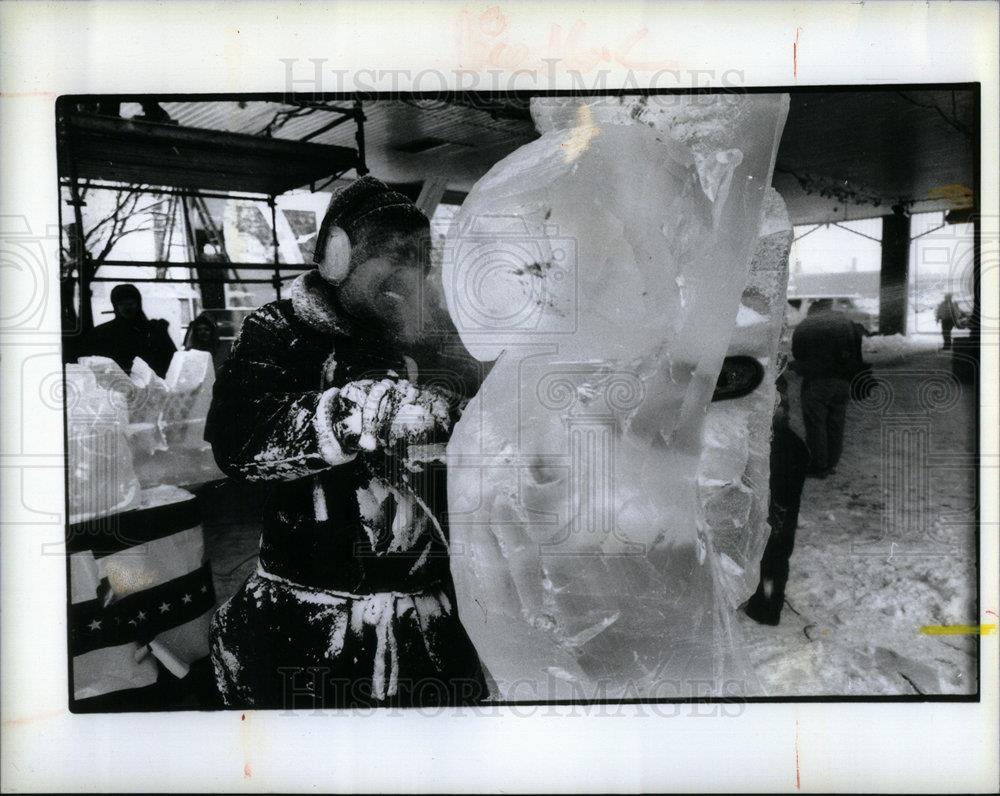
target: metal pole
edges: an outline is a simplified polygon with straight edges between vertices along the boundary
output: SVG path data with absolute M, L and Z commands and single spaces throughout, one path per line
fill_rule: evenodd
M 63 119 L 66 129 L 65 139 L 68 151 L 67 155 L 69 176 L 70 203 L 73 208 L 77 234 L 77 252 L 74 253 L 77 258 L 80 292 L 80 322 L 81 332 L 86 333 L 93 329 L 93 314 L 90 288 L 91 276 L 89 272 L 88 253 L 85 242 L 85 234 L 81 208 L 83 204 L 79 191 L 74 141 L 75 136 L 70 127 L 68 120 Z
M 176 213 L 176 197 L 168 197 L 168 206 L 166 218 L 164 225 L 164 234 L 160 249 L 157 253 L 157 258 L 159 262 L 165 263 L 169 262 L 171 245 Z M 166 278 L 168 273 L 168 266 L 164 265 L 158 265 L 156 273 L 158 278 Z
M 191 223 L 187 197 L 181 195 L 180 200 L 182 208 L 182 214 L 185 230 L 185 247 L 188 255 L 189 261 L 197 261 L 198 257 L 195 238 Z M 194 270 L 198 278 L 197 284 L 200 293 L 202 289 L 200 272 L 197 267 Z M 201 306 L 204 306 L 204 294 L 201 297 Z M 189 277 L 190 273 L 191 269 L 189 269 Z
M 158 284 L 169 283 L 198 285 L 205 284 L 219 284 L 223 285 L 233 283 L 264 284 L 273 284 L 273 278 L 267 279 L 255 279 L 233 278 L 228 276 L 222 279 L 168 278 L 163 279 L 154 277 L 150 278 L 129 277 L 127 282 L 136 283 L 154 283 Z M 94 277 L 91 282 L 120 282 L 121 280 L 111 277 Z M 283 278 L 291 278 L 293 275 Z
M 359 99 L 354 102 L 356 129 L 356 139 L 358 150 L 358 162 L 356 168 L 357 173 L 359 177 L 368 174 L 368 169 L 366 165 L 365 152 L 364 124 L 365 118 L 363 111 L 362 103 Z
M 176 223 L 177 203 L 177 198 L 174 196 L 170 196 L 168 202 L 164 234 L 161 251 L 159 253 L 159 259 L 164 262 L 169 262 L 172 243 L 172 237 Z
M 80 288 L 80 323 L 82 332 L 89 332 L 93 327 L 93 313 L 91 301 L 91 281 L 90 266 L 88 261 L 81 207 L 83 203 L 76 188 L 76 183 L 74 179 L 71 189 L 71 203 L 74 209 L 74 215 L 77 234 L 77 238 L 78 276 Z
M 893 214 L 882 218 L 883 227 L 881 248 L 879 335 L 901 334 L 905 335 L 908 303 L 908 270 L 910 247 L 910 217 L 902 206 L 897 205 L 893 207 Z
M 102 262 L 102 267 L 143 266 L 153 267 L 163 265 L 174 267 L 185 267 L 189 269 L 220 270 L 226 270 L 237 267 L 244 270 L 257 270 L 274 271 L 274 262 L 252 262 L 206 262 L 182 260 L 165 262 L 136 260 L 128 260 L 106 260 Z M 307 270 L 306 266 L 295 264 L 280 265 L 280 270 Z
M 281 282 L 279 256 L 279 247 L 276 223 L 276 197 L 270 196 L 268 202 L 271 210 L 272 232 L 273 257 L 274 261 L 274 273 L 272 279 L 272 283 L 278 300 L 281 300 Z
M 197 261 L 198 256 L 196 248 L 196 244 L 189 213 L 187 199 L 182 197 L 181 200 L 183 217 L 185 229 L 185 238 L 188 255 L 191 261 Z
M 240 200 L 263 203 L 268 201 L 268 195 L 250 192 L 222 192 L 205 189 L 182 189 L 166 187 L 143 187 L 145 184 L 135 183 L 117 183 L 107 184 L 103 181 L 86 180 L 83 184 L 87 189 L 116 191 L 126 188 L 133 190 L 141 194 L 157 194 L 167 196 L 180 196 Z M 63 178 L 60 183 L 69 186 L 69 178 Z

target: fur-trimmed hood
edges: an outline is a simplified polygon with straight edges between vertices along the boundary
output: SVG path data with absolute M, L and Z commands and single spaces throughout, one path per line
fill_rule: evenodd
M 290 298 L 295 316 L 307 325 L 316 330 L 330 335 L 350 335 L 351 325 L 338 309 L 335 288 L 326 282 L 318 271 L 313 270 L 302 274 L 293 281 L 290 290 Z

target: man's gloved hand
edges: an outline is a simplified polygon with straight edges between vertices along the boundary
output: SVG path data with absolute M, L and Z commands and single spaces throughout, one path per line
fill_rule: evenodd
M 391 448 L 400 442 L 423 443 L 446 437 L 457 415 L 458 406 L 443 392 L 427 387 L 419 387 L 406 380 L 383 379 L 379 381 L 361 380 L 348 383 L 339 392 L 338 405 L 333 414 L 334 432 L 345 448 L 364 451 L 373 451 L 379 448 Z

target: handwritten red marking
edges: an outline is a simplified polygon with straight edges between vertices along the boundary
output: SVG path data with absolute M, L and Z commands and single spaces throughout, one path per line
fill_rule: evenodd
M 796 33 L 795 40 L 793 43 L 793 78 L 797 80 L 797 50 L 800 32 L 800 28 L 796 28 Z
M 6 719 L 2 721 L 3 726 L 22 726 L 41 721 L 57 716 L 62 715 L 62 711 L 57 710 L 44 713 L 37 714 L 19 718 L 10 719 Z
M 6 99 L 21 98 L 27 98 L 38 97 L 51 98 L 56 96 L 56 92 L 46 91 L 31 91 L 29 92 L 0 92 L 0 98 Z
M 796 789 L 801 790 L 800 764 L 799 755 L 799 722 L 797 717 L 796 719 L 795 750 L 796 783 Z

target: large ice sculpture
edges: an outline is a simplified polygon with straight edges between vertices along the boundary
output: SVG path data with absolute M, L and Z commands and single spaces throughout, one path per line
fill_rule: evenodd
M 128 402 L 129 418 L 129 439 L 134 452 L 149 455 L 168 448 L 161 421 L 162 412 L 169 397 L 169 387 L 143 359 L 135 357 L 129 375 L 129 379 L 134 388 L 130 394 Z
M 113 361 L 107 360 L 113 368 L 94 358 L 87 364 L 67 364 L 65 370 L 67 422 L 68 503 L 71 522 L 78 522 L 126 510 L 138 502 L 139 484 L 134 471 L 131 449 L 126 434 L 128 423 L 127 398 L 117 386 L 129 380 Z
M 102 356 L 79 357 L 78 364 L 87 367 L 94 375 L 99 386 L 116 395 L 115 401 L 125 409 L 127 420 L 126 434 L 133 454 L 149 456 L 157 451 L 167 450 L 168 446 L 163 431 L 161 416 L 169 395 L 168 385 L 152 369 L 145 361 L 136 356 L 128 374 L 113 360 Z
M 204 441 L 204 428 L 212 397 L 215 377 L 212 355 L 208 352 L 197 350 L 175 351 L 166 376 L 166 383 L 170 391 L 170 399 L 164 407 L 163 421 L 171 447 L 183 448 L 206 449 L 210 446 Z
M 698 478 L 703 520 L 720 560 L 721 585 L 730 607 L 735 608 L 752 594 L 758 584 L 759 564 L 767 538 L 769 464 L 771 433 L 776 397 L 775 382 L 779 370 L 778 353 L 785 317 L 789 255 L 793 232 L 783 200 L 773 188 L 767 189 L 764 217 L 728 351 L 731 356 L 752 356 L 765 368 L 761 385 L 746 397 L 710 403 L 706 416 Z
M 533 99 L 532 112 L 541 137 L 500 162 L 474 186 L 453 225 L 446 245 L 443 280 L 449 311 L 468 351 L 483 361 L 500 357 L 456 428 L 449 445 L 449 506 L 452 566 L 463 621 L 497 684 L 496 696 L 509 700 L 618 696 L 664 697 L 747 692 L 755 689 L 730 637 L 721 561 L 702 511 L 698 482 L 706 410 L 735 325 L 787 108 L 784 95 L 733 95 L 585 100 Z

